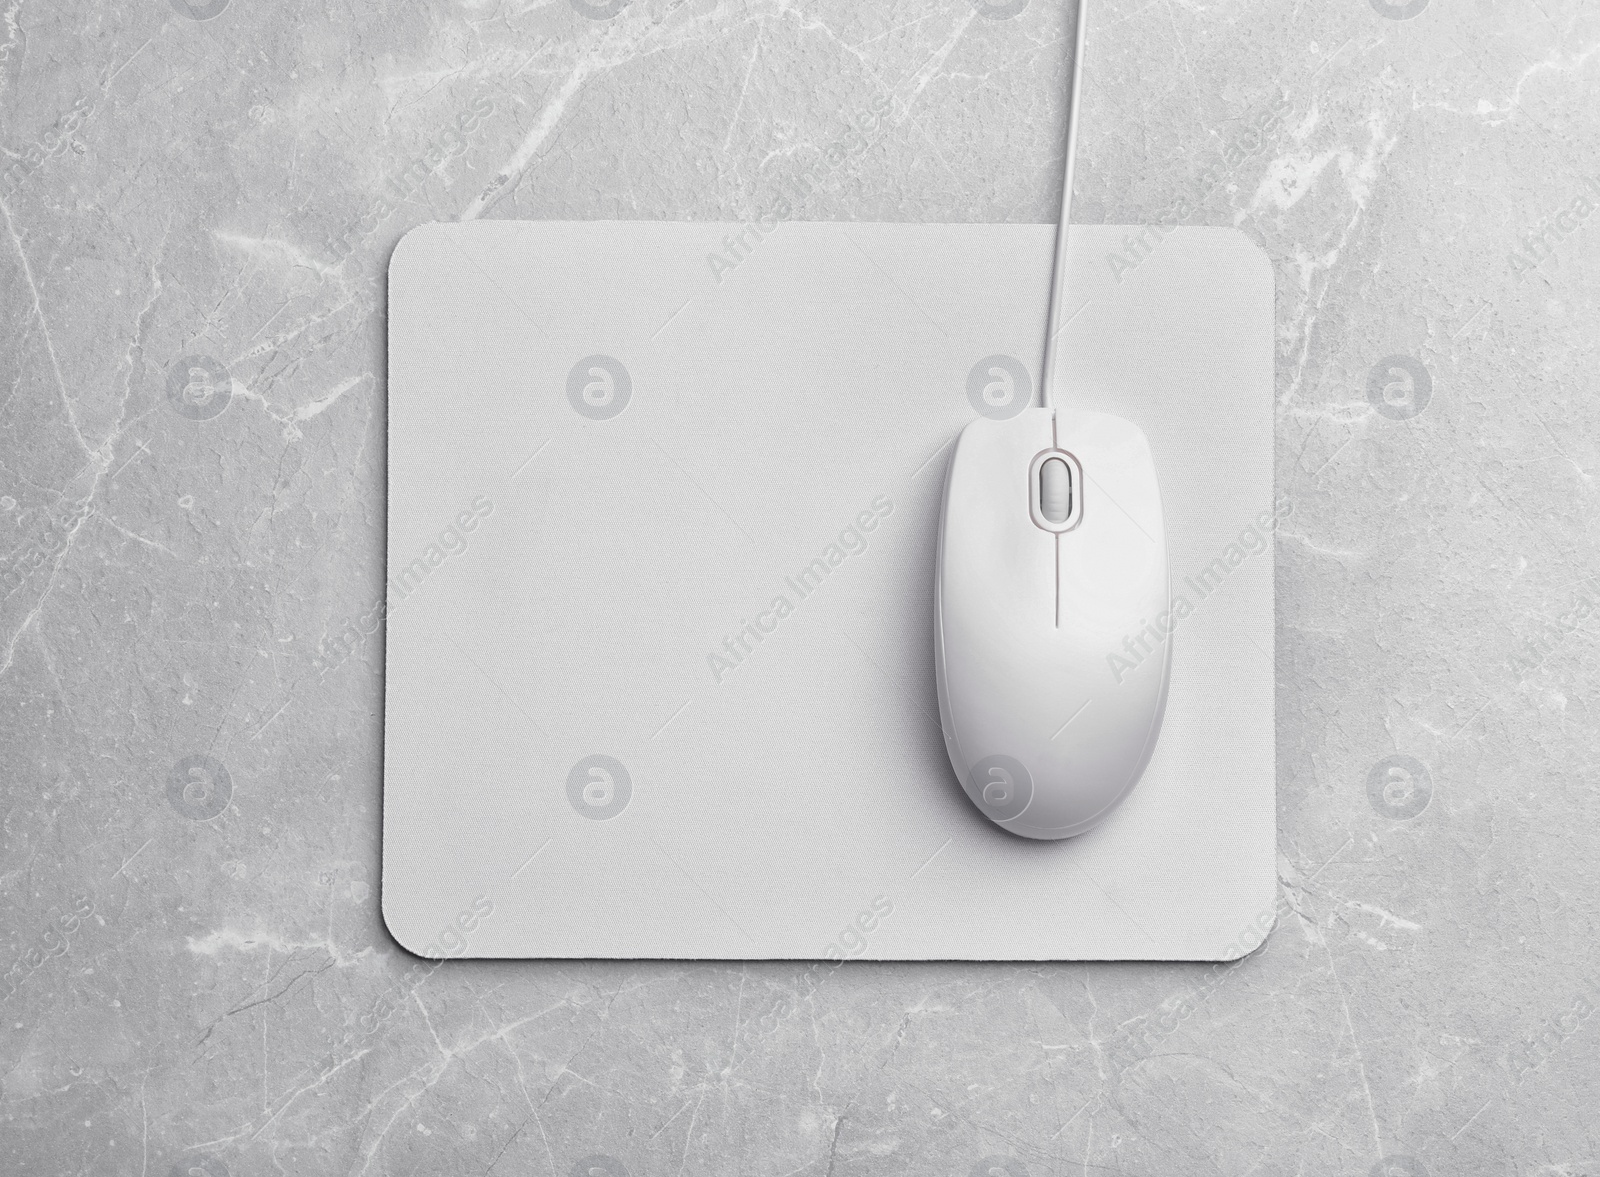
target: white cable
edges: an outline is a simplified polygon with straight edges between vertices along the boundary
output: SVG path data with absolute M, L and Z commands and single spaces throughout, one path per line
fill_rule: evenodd
M 1072 62 L 1071 95 L 1067 129 L 1062 196 L 1052 275 L 1052 286 L 1047 322 L 1047 332 L 1040 387 L 1041 407 L 1052 408 L 1055 382 L 1057 378 L 1057 337 L 1065 325 L 1057 322 L 1065 307 L 1068 232 L 1073 190 L 1088 0 L 1078 0 L 1075 40 Z

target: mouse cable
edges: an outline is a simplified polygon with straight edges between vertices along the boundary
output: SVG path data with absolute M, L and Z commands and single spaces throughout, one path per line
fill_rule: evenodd
M 1067 241 L 1073 190 L 1088 0 L 1078 0 L 1075 39 L 1072 63 L 1071 92 L 1067 129 L 1062 194 L 1052 273 L 1052 285 L 1047 321 L 1047 328 L 1040 389 L 1041 407 L 1051 409 L 1058 368 L 1057 353 L 1058 337 L 1066 324 L 1056 322 L 1064 309 L 1067 272 Z

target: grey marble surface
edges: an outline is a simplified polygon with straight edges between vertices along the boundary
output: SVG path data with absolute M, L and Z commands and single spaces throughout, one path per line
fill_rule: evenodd
M 1045 0 L 430 3 L 391 6 L 159 0 L 117 5 L 0 5 L 0 678 L 4 840 L 0 855 L 0 1171 L 22 1174 L 1141 1174 L 1577 1174 L 1598 1172 L 1596 670 L 1597 313 L 1600 309 L 1600 9 L 1588 0 L 1101 0 L 1092 25 L 1077 217 L 1086 222 L 1237 224 L 1273 257 L 1278 277 L 1278 481 L 1296 508 L 1278 539 L 1280 924 L 1263 949 L 1233 966 L 450 964 L 420 968 L 389 939 L 378 912 L 382 651 L 376 642 L 322 678 L 320 643 L 381 591 L 384 511 L 384 262 L 406 228 L 460 217 L 706 219 L 751 217 L 873 102 L 888 99 L 888 121 L 797 214 L 812 219 L 1048 221 L 1055 216 L 1070 7 Z

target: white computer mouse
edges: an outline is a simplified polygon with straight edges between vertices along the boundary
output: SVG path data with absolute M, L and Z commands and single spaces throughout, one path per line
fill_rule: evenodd
M 1010 419 L 975 419 L 959 436 L 946 476 L 938 542 L 935 633 L 938 698 L 945 742 L 953 768 L 974 806 L 1002 829 L 1033 839 L 1060 839 L 1083 833 L 1102 821 L 1135 786 L 1151 757 L 1163 719 L 1171 662 L 1170 583 L 1161 498 L 1150 444 L 1137 425 L 1113 415 L 1072 408 L 1029 408 Z

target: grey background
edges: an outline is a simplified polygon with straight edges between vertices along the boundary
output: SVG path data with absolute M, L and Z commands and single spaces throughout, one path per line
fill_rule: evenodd
M 636 1 L 606 21 L 565 1 L 416 6 L 9 3 L 0 12 L 0 307 L 7 345 L 0 357 L 0 737 L 5 786 L 0 1003 L 0 1168 L 37 1173 L 558 1173 L 683 1173 L 1370 1173 L 1595 1173 L 1596 1057 L 1594 643 L 1592 612 L 1597 201 L 1600 10 L 1585 2 L 1102 0 L 1091 29 L 1078 218 L 1149 222 L 1188 196 L 1192 223 L 1237 224 L 1265 246 L 1278 268 L 1278 478 L 1296 513 L 1278 541 L 1279 825 L 1285 918 L 1262 951 L 1234 966 L 445 965 L 429 973 L 389 941 L 377 910 L 381 649 L 375 641 L 324 679 L 312 667 L 326 634 L 381 593 L 383 518 L 383 263 L 406 227 L 465 216 L 706 219 L 748 216 L 879 94 L 892 101 L 889 128 L 799 214 L 818 219 L 1049 221 L 1055 215 L 1069 10 L 1053 3 L 725 4 Z M 221 391 L 169 398 L 169 372 L 192 355 L 228 369 Z M 232 792 L 206 767 L 188 793 L 173 766 L 197 755 L 225 766 Z M 475 99 L 493 108 L 459 144 L 440 136 Z M 1241 143 L 1245 119 L 1288 103 L 1267 141 Z M 1432 395 L 1385 363 L 1395 355 L 1424 367 Z M 391 180 L 408 192 L 393 213 L 372 214 Z M 1523 235 L 1544 232 L 1538 257 L 1516 265 Z

